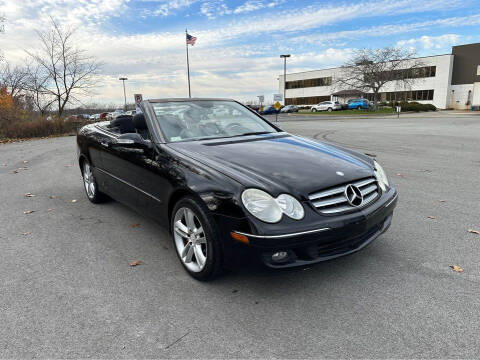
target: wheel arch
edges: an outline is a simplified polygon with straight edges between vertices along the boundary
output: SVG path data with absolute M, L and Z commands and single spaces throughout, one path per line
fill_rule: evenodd
M 170 195 L 170 196 L 168 200 L 167 207 L 167 214 L 169 223 L 170 223 L 173 211 L 174 208 L 176 203 L 181 199 L 186 196 L 191 196 L 201 200 L 201 199 L 196 193 L 191 190 L 187 188 L 181 188 L 176 190 Z
M 85 161 L 89 161 L 88 157 L 84 154 L 80 154 L 78 160 L 78 164 L 80 168 L 80 171 L 83 171 L 83 165 Z

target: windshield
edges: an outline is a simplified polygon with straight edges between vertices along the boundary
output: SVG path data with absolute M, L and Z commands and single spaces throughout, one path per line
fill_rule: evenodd
M 228 101 L 218 101 L 194 100 L 189 102 L 177 101 L 158 103 L 152 103 L 153 108 L 158 122 L 167 141 L 174 142 L 189 140 L 210 139 L 277 132 L 277 130 L 253 113 L 236 102 Z

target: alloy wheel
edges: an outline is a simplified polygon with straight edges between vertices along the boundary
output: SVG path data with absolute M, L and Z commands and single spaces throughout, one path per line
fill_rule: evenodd
M 91 199 L 95 197 L 95 190 L 96 192 L 95 186 L 95 182 L 92 170 L 88 162 L 85 161 L 83 167 L 83 174 L 84 184 L 87 194 L 87 196 Z
M 192 272 L 201 272 L 205 266 L 207 259 L 207 241 L 203 226 L 199 219 L 192 210 L 186 207 L 181 207 L 176 213 L 174 217 L 174 225 L 173 234 L 177 251 L 184 265 Z

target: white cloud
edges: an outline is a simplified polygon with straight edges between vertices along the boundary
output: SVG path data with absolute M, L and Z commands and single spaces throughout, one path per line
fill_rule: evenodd
M 163 0 L 161 4 L 153 11 L 153 15 L 167 16 L 171 14 L 173 10 L 177 10 L 185 8 L 199 1 L 197 0 Z
M 232 13 L 232 10 L 225 4 L 224 0 L 211 0 L 207 1 L 204 1 L 201 6 L 200 13 L 207 17 L 208 19 L 212 20 L 218 17 L 219 16 L 228 15 Z
M 438 36 L 422 36 L 419 38 L 414 38 L 406 40 L 402 40 L 397 42 L 396 46 L 401 47 L 409 47 L 415 49 L 428 49 L 426 50 L 435 49 L 443 49 L 448 48 L 459 43 L 461 38 L 458 34 L 445 34 Z
M 260 1 L 262 0 L 248 0 L 243 4 L 237 7 L 233 12 L 236 14 L 245 13 L 265 8 L 272 8 L 276 6 L 285 2 L 287 0 Z
M 192 33 L 198 37 L 197 45 L 191 49 L 192 90 L 195 96 L 228 96 L 240 99 L 253 99 L 256 94 L 277 92 L 278 84 L 276 79 L 282 68 L 282 63 L 276 54 L 292 43 L 292 34 L 354 19 L 436 9 L 447 9 L 457 4 L 457 0 L 427 0 L 422 2 L 410 0 L 363 2 L 351 5 L 313 5 L 303 9 L 277 12 L 274 17 L 268 10 L 252 16 L 254 4 L 275 7 L 280 1 L 257 1 L 247 0 L 237 8 L 228 8 L 222 0 L 169 0 L 159 0 L 157 9 L 164 9 L 159 15 L 170 16 L 177 10 L 185 8 L 197 1 L 203 7 L 205 16 L 214 17 L 234 12 L 243 6 L 237 13 L 248 13 L 249 17 L 216 25 L 213 21 L 204 26 L 196 24 Z M 0 0 L 0 10 L 7 16 L 6 33 L 2 35 L 2 49 L 9 60 L 19 62 L 25 57 L 24 50 L 36 47 L 35 29 L 44 29 L 49 13 L 67 25 L 81 25 L 78 30 L 76 44 L 105 63 L 102 75 L 102 86 L 98 96 L 86 100 L 106 103 L 121 102 L 122 94 L 118 75 L 124 74 L 128 76 L 127 90 L 131 99 L 133 93 L 143 93 L 147 97 L 185 96 L 186 83 L 184 34 L 161 31 L 139 34 L 122 34 L 112 28 L 110 18 L 123 15 L 128 7 L 128 0 L 31 0 L 22 2 L 17 0 Z M 289 71 L 302 71 L 339 65 L 350 55 L 352 49 L 339 49 L 329 48 L 321 51 L 296 51 L 289 61 Z M 480 15 L 431 21 L 431 26 L 457 26 L 475 22 L 480 23 Z M 231 40 L 265 33 L 274 34 L 279 38 L 270 37 L 248 45 L 230 45 Z M 384 25 L 381 31 L 393 30 L 403 27 L 408 32 L 408 25 Z M 326 33 L 329 38 L 348 37 L 353 32 Z M 364 36 L 374 36 L 375 28 L 364 29 Z M 315 36 L 305 36 L 304 41 Z
M 393 35 L 411 32 L 417 32 L 430 30 L 433 28 L 441 28 L 446 27 L 451 28 L 455 27 L 480 25 L 480 13 L 463 17 L 455 17 L 425 21 L 421 22 L 383 25 L 344 31 L 330 32 L 326 32 L 319 34 L 297 36 L 289 39 L 291 43 L 300 44 L 309 44 L 326 45 L 336 41 L 337 45 L 341 39 L 359 39 L 369 37 L 388 37 Z

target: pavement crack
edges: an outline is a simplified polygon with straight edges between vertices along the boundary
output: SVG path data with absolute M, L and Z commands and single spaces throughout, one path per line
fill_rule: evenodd
M 166 350 L 173 346 L 179 342 L 184 338 L 191 332 L 189 331 L 168 345 L 164 348 Z

